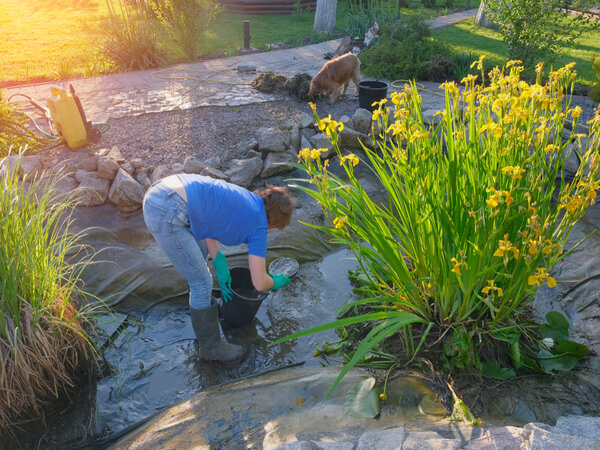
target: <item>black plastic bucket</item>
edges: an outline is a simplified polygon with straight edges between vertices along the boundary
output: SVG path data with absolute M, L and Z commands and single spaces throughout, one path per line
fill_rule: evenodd
M 234 267 L 230 269 L 232 281 L 231 284 L 232 298 L 226 303 L 222 298 L 219 306 L 222 319 L 225 325 L 238 326 L 243 326 L 249 324 L 254 318 L 268 292 L 260 292 L 255 290 L 253 286 L 249 269 L 245 267 Z
M 382 81 L 372 80 L 367 81 L 362 81 L 358 83 L 359 99 L 359 107 L 371 111 L 375 109 L 372 104 L 381 100 L 387 97 L 387 92 L 389 85 L 388 83 Z

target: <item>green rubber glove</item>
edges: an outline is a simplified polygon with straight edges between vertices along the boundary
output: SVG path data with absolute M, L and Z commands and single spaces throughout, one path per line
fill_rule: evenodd
M 218 251 L 217 255 L 213 261 L 213 264 L 218 281 L 221 291 L 221 296 L 224 302 L 228 302 L 232 298 L 232 294 L 230 289 L 231 283 L 231 277 L 230 272 L 227 266 L 226 259 L 222 252 Z
M 268 274 L 273 278 L 274 282 L 272 289 L 273 290 L 279 289 L 291 283 L 291 282 L 290 278 L 289 278 L 282 273 L 278 274 Z

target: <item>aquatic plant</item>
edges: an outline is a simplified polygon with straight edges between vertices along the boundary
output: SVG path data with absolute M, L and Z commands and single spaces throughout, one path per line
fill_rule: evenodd
M 72 197 L 58 197 L 52 189 L 58 178 L 41 180 L 19 179 L 19 163 L 7 158 L 0 162 L 0 271 L 0 406 L 0 436 L 5 440 L 25 421 L 43 416 L 49 406 L 77 388 L 79 378 L 90 366 L 89 338 L 82 325 L 84 316 L 77 301 L 82 294 L 77 281 L 79 273 L 86 263 L 74 264 L 69 262 L 73 252 L 81 249 L 76 236 L 70 232 Z
M 426 350 L 428 359 L 436 355 L 438 367 L 453 372 L 471 368 L 493 378 L 511 378 L 519 368 L 547 373 L 572 368 L 588 350 L 568 340 L 568 329 L 555 312 L 543 326 L 533 323 L 526 311 L 540 285 L 556 286 L 551 268 L 570 252 L 564 248 L 571 229 L 597 197 L 599 168 L 600 112 L 588 123 L 588 133 L 580 133 L 579 118 L 582 110 L 569 104 L 576 74 L 570 65 L 549 73 L 547 83 L 542 85 L 543 65 L 537 67 L 537 82 L 530 85 L 519 78 L 524 67 L 512 60 L 505 67 L 492 69 L 488 75 L 489 85 L 476 83 L 479 75 L 465 76 L 463 92 L 454 82 L 444 82 L 445 107 L 436 114 L 437 124 L 425 122 L 421 109 L 421 100 L 415 83 L 392 95 L 393 113 L 384 98 L 373 113 L 372 134 L 373 149 L 363 146 L 366 157 L 362 161 L 357 154 L 341 154 L 338 141 L 343 125 L 330 118 L 318 118 L 313 104 L 318 128 L 329 136 L 346 177 L 335 176 L 330 169 L 331 160 L 321 159 L 322 149 L 302 149 L 297 166 L 309 175 L 300 188 L 319 202 L 331 226 L 308 225 L 326 231 L 336 242 L 349 246 L 360 265 L 359 278 L 361 299 L 348 304 L 337 321 L 289 336 L 277 342 L 335 327 L 346 334 L 352 324 L 361 324 L 355 346 L 345 349 L 345 367 L 339 378 L 360 361 L 382 354 L 385 365 L 405 363 Z M 368 164 L 387 193 L 387 201 L 379 203 L 371 199 L 353 172 L 358 164 Z M 571 180 L 563 168 L 570 152 L 577 152 L 581 165 Z M 380 352 L 383 342 L 400 338 L 404 354 Z M 474 65 L 485 76 L 481 57 Z

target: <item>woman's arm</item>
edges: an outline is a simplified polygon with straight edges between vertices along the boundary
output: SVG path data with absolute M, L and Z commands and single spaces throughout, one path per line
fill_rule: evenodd
M 251 274 L 252 282 L 256 290 L 260 291 L 264 291 L 272 288 L 274 282 L 272 277 L 267 274 L 266 267 L 266 262 L 265 258 L 250 254 L 248 257 L 249 267 Z
M 213 262 L 219 250 L 219 246 L 217 241 L 213 239 L 206 238 L 205 241 L 207 249 L 210 255 Z

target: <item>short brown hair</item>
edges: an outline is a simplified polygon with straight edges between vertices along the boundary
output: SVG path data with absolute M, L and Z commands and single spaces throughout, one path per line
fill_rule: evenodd
M 266 187 L 255 190 L 254 192 L 262 198 L 265 204 L 265 208 L 269 225 L 271 227 L 282 229 L 289 225 L 295 205 L 295 199 L 286 187 L 275 186 L 267 184 Z

